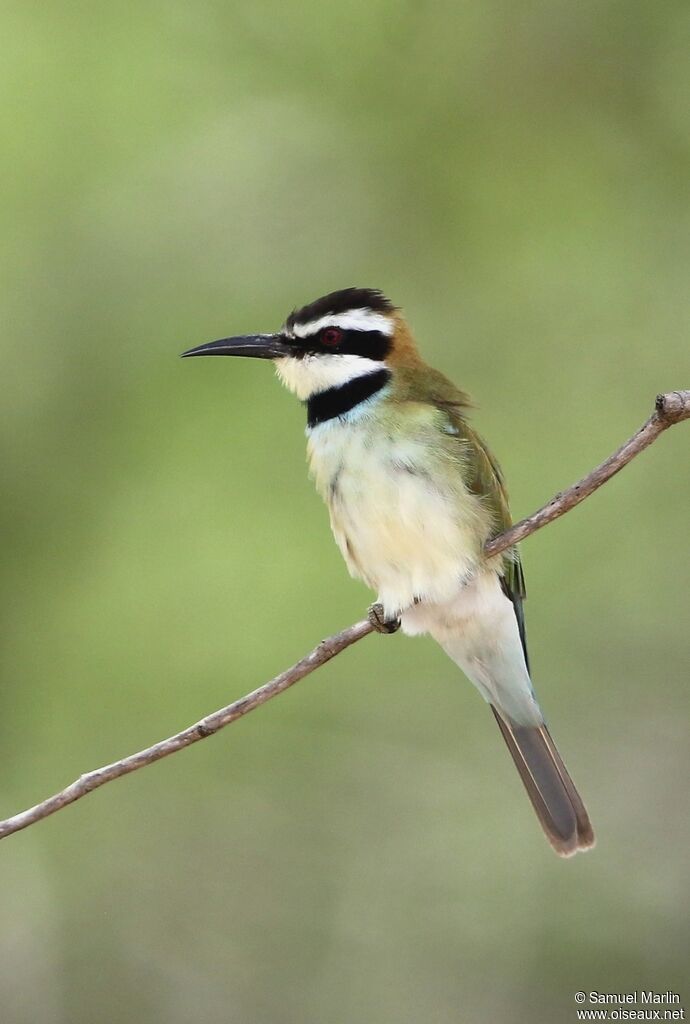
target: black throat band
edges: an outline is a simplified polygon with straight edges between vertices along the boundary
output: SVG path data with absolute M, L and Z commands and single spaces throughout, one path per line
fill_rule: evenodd
M 334 418 L 343 416 L 357 405 L 371 397 L 383 388 L 391 378 L 391 372 L 384 368 L 373 373 L 355 378 L 344 384 L 313 395 L 307 401 L 308 426 L 313 427 Z

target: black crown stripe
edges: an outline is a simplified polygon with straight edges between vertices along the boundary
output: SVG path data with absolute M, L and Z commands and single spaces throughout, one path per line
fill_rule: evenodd
M 353 287 L 330 293 L 299 309 L 293 311 L 287 319 L 286 326 L 289 330 L 297 323 L 306 324 L 328 315 L 335 315 L 356 309 L 368 309 L 374 312 L 391 312 L 396 308 L 384 294 L 376 289 L 357 288 Z

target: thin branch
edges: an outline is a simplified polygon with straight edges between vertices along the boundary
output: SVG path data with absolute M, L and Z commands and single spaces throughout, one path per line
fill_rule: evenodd
M 182 731 L 147 748 L 115 762 L 87 773 L 59 792 L 34 806 L 0 822 L 0 839 L 17 832 L 51 815 L 105 784 L 155 762 L 214 734 L 285 690 L 373 631 L 369 620 L 362 620 L 323 641 L 301 661 L 252 692 L 204 718 Z M 557 495 L 539 510 L 489 541 L 485 546 L 486 555 L 495 556 L 564 514 L 591 494 L 648 446 L 671 425 L 690 418 L 690 391 L 677 391 L 657 396 L 654 413 L 635 435 L 604 462 L 576 484 Z
M 368 620 L 363 620 L 322 641 L 306 656 L 294 665 L 247 695 L 212 713 L 180 732 L 145 749 L 83 775 L 64 789 L 36 805 L 0 822 L 0 839 L 19 831 L 72 803 L 105 784 L 164 758 L 213 734 L 284 691 L 373 630 Z
M 516 544 L 537 530 L 563 515 L 590 495 L 616 474 L 637 455 L 650 445 L 664 431 L 672 425 L 690 417 L 690 391 L 686 390 L 657 395 L 654 412 L 642 427 L 614 453 L 600 465 L 579 481 L 564 491 L 557 494 L 545 506 L 486 543 L 485 549 L 486 555 L 495 555 Z

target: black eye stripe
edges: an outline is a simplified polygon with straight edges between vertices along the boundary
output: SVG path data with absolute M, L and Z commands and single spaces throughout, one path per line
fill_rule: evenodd
M 390 350 L 391 344 L 391 338 L 382 332 L 378 331 L 350 330 L 341 329 L 341 337 L 339 343 L 335 346 L 322 343 L 322 334 L 330 328 L 325 328 L 316 334 L 303 339 L 296 337 L 290 340 L 295 349 L 295 356 L 326 354 L 339 355 L 356 355 L 376 361 L 383 361 Z
M 391 337 L 379 331 L 357 331 L 353 330 L 344 332 L 344 336 L 339 346 L 339 351 L 346 353 L 359 355 L 377 361 L 383 361 L 391 349 Z

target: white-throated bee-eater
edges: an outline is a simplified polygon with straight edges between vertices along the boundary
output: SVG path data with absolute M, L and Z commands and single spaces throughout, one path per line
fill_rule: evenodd
M 379 595 L 370 616 L 380 631 L 393 631 L 399 624 L 407 635 L 430 634 L 470 679 L 490 705 L 547 838 L 557 853 L 566 856 L 593 846 L 594 836 L 587 812 L 548 731 L 530 679 L 523 614 L 524 578 L 516 550 L 488 559 L 482 551 L 486 540 L 511 524 L 503 477 L 493 455 L 468 423 L 469 397 L 421 359 L 410 331 L 399 310 L 378 290 L 350 288 L 330 294 L 291 313 L 278 333 L 229 338 L 192 348 L 184 356 L 218 355 L 247 356 L 273 360 L 280 380 L 307 405 L 308 460 L 317 488 L 328 506 L 333 533 L 351 574 L 362 580 Z

